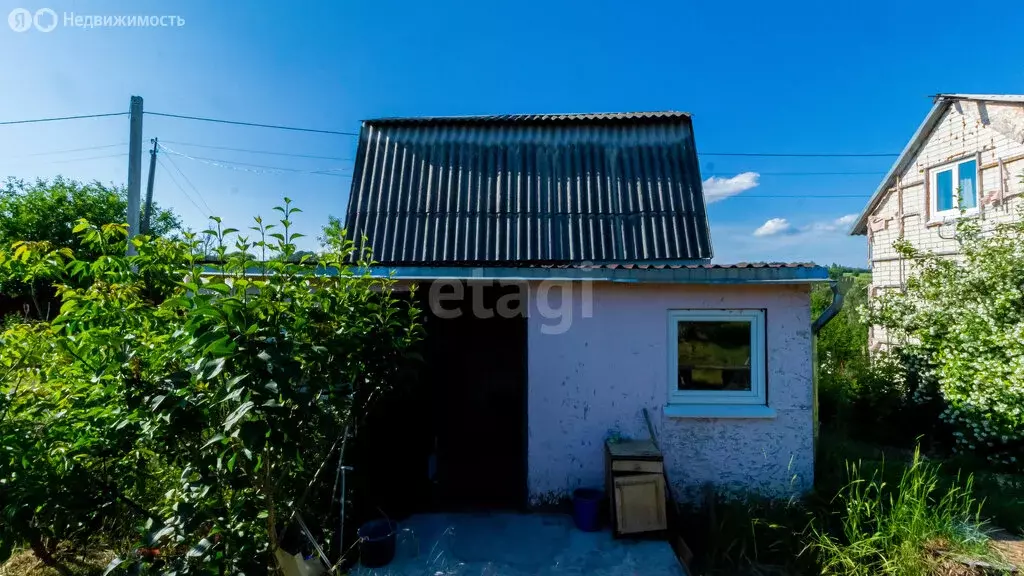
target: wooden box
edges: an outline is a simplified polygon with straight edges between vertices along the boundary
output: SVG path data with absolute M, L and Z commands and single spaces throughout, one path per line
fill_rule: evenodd
M 651 441 L 626 441 L 606 444 L 606 489 L 611 499 L 611 519 L 614 536 L 663 531 L 667 529 L 666 492 L 662 455 Z

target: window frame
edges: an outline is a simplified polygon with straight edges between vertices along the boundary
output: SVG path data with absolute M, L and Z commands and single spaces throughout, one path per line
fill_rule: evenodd
M 767 406 L 767 376 L 766 311 L 762 309 L 678 309 L 669 311 L 668 316 L 667 339 L 669 349 L 667 381 L 668 405 L 728 405 Z M 748 321 L 751 327 L 751 364 L 750 369 L 751 391 L 678 391 L 678 325 L 680 321 L 689 322 L 725 322 Z
M 928 168 L 928 173 L 930 222 L 941 222 L 950 217 L 959 217 L 961 213 L 960 207 L 961 203 L 956 191 L 960 181 L 960 165 L 969 162 L 975 162 L 974 197 L 974 207 L 964 209 L 965 216 L 975 214 L 979 211 L 980 201 L 979 189 L 981 182 L 981 170 L 977 155 L 972 155 Z M 938 191 L 937 180 L 939 173 L 951 170 L 953 183 L 954 202 L 954 207 L 947 210 L 938 211 Z

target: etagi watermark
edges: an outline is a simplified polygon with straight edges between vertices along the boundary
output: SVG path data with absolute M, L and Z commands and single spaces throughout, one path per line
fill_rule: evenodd
M 574 317 L 593 318 L 593 281 L 555 281 L 547 280 L 533 283 L 533 291 L 526 282 L 451 279 L 432 281 L 428 293 L 428 304 L 432 315 L 440 319 L 455 319 L 467 314 L 474 318 L 487 319 L 496 317 L 507 318 L 534 316 L 541 319 L 540 326 L 541 333 L 551 335 L 563 334 L 571 328 Z
M 182 27 L 186 24 L 183 17 L 176 15 L 83 15 L 72 12 L 64 12 L 60 15 L 54 10 L 50 8 L 42 8 L 33 12 L 24 8 L 16 8 L 8 15 L 8 22 L 11 29 L 16 32 L 25 32 L 33 28 L 40 32 L 48 33 L 54 30 L 59 26 L 85 29 L 102 28 L 147 27 Z

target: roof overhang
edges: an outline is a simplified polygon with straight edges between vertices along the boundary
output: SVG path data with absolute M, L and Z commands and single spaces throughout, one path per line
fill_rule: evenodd
M 813 265 L 785 266 L 718 266 L 714 265 L 663 267 L 635 265 L 618 267 L 590 266 L 566 267 L 451 267 L 437 266 L 415 267 L 387 267 L 375 266 L 369 269 L 372 276 L 411 281 L 463 280 L 520 282 L 541 281 L 582 281 L 628 283 L 714 284 L 800 284 L 829 281 L 828 269 Z
M 934 96 L 934 104 L 926 117 L 887 173 L 850 230 L 849 235 L 863 235 L 867 233 L 868 218 L 881 202 L 887 192 L 895 183 L 896 178 L 908 168 L 927 141 L 931 133 L 944 116 L 951 105 L 960 101 L 987 102 L 998 102 L 1012 104 L 1024 104 L 1024 95 L 970 94 L 939 94 Z

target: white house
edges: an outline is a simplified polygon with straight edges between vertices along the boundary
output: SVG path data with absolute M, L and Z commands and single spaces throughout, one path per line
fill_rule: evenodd
M 878 187 L 851 230 L 850 235 L 866 235 L 872 278 L 869 295 L 875 297 L 883 291 L 903 287 L 913 267 L 895 251 L 892 244 L 902 237 L 918 248 L 951 257 L 957 255 L 956 226 L 963 207 L 966 217 L 981 219 L 984 228 L 1019 217 L 1024 189 L 1020 179 L 1024 169 L 1024 95 L 940 94 L 935 97 L 934 105 Z M 885 336 L 876 328 L 871 335 L 872 344 L 885 343 Z

